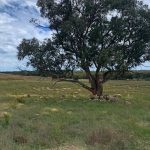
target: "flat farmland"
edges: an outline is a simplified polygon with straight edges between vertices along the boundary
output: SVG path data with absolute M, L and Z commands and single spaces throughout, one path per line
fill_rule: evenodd
M 104 86 L 104 94 L 119 95 L 118 101 L 114 103 L 103 101 L 94 101 L 90 100 L 91 94 L 79 86 L 75 84 L 63 82 L 58 83 L 53 87 L 54 82 L 50 78 L 32 77 L 17 76 L 13 75 L 0 74 L 0 149 L 3 150 L 150 150 L 150 81 L 109 81 Z M 82 81 L 88 84 L 88 81 L 84 80 Z

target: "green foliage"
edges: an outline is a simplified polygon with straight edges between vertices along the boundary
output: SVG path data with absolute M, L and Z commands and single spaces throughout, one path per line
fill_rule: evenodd
M 11 114 L 7 112 L 3 112 L 2 114 L 3 120 L 3 127 L 7 127 L 8 126 L 10 122 Z
M 64 0 L 60 1 L 54 0 L 38 0 L 37 5 L 40 9 L 41 15 L 49 20 L 49 28 L 53 33 L 51 39 L 47 39 L 42 43 L 34 38 L 30 40 L 24 39 L 18 47 L 18 58 L 21 60 L 28 56 L 29 62 L 27 63 L 35 68 L 40 72 L 44 74 L 48 72 L 55 75 L 64 76 L 72 76 L 75 69 L 78 68 L 84 70 L 90 79 L 96 80 L 95 77 L 90 74 L 91 67 L 95 68 L 95 74 L 98 79 L 98 72 L 115 72 L 122 74 L 130 69 L 150 60 L 150 52 L 149 48 L 150 42 L 150 9 L 140 1 L 134 0 L 95 0 L 97 1 L 89 0 Z M 97 80 L 106 80 L 105 79 L 105 73 L 104 76 Z

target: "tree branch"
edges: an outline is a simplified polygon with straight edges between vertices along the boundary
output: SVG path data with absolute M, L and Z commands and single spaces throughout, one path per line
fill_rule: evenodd
M 50 31 L 50 27 L 48 26 L 41 25 L 39 21 L 38 23 L 38 19 L 35 19 L 33 18 L 29 21 L 32 23 L 37 27 L 42 28 L 49 29 Z
M 88 86 L 78 80 L 68 79 L 60 79 L 56 81 L 52 86 L 53 87 L 59 82 L 66 82 L 77 83 L 78 84 L 82 87 L 90 91 L 91 93 L 92 91 L 92 89 Z

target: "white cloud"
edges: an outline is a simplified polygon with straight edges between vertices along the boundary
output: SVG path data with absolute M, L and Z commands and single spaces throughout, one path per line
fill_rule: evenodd
M 26 0 L 26 2 L 28 6 L 32 6 L 36 7 L 36 0 Z
M 11 16 L 6 13 L 1 13 L 0 20 L 0 24 L 2 25 L 7 23 L 7 24 L 12 22 L 16 20 L 16 19 L 11 17 Z
M 0 4 L 3 5 L 4 5 L 8 4 L 8 0 L 0 0 Z
M 50 31 L 44 31 L 40 28 L 36 28 L 33 24 L 30 23 L 30 19 L 33 18 L 39 18 L 40 16 L 38 8 L 36 6 L 36 0 L 0 0 L 0 59 L 2 63 L 0 63 L 0 71 L 12 70 L 12 67 L 14 71 L 15 70 L 23 64 L 24 67 L 24 63 L 19 63 L 16 57 L 17 55 L 17 50 L 16 48 L 23 38 L 25 38 L 29 39 L 35 37 L 39 39 L 39 40 L 43 40 L 43 39 L 51 36 L 51 35 Z
M 148 5 L 150 5 L 150 0 L 143 0 L 144 3 Z

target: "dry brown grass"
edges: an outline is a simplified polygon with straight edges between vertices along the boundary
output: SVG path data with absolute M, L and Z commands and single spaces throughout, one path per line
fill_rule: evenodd
M 103 145 L 110 143 L 115 135 L 115 134 L 114 130 L 109 128 L 107 129 L 103 128 L 105 129 L 100 129 L 92 132 L 87 138 L 86 143 L 88 145 L 101 144 L 105 144 Z
M 143 150 L 147 150 L 150 146 L 149 140 L 150 134 L 149 129 L 150 113 L 149 109 L 150 105 L 149 101 L 150 97 L 150 81 L 110 81 L 104 85 L 104 91 L 106 95 L 110 94 L 111 95 L 117 94 L 118 98 L 121 94 L 122 101 L 118 101 L 117 103 L 113 103 L 94 101 L 89 101 L 90 94 L 88 92 L 77 85 L 66 82 L 59 83 L 54 87 L 52 87 L 53 82 L 45 77 L 44 80 L 40 80 L 40 77 L 6 76 L 2 75 L 4 80 L 0 80 L 0 150 L 49 150 L 123 150 L 134 150 L 138 149 Z M 84 82 L 88 84 L 88 81 L 82 80 Z M 6 80 L 11 78 L 15 80 Z M 8 112 L 11 116 L 9 118 Z
M 132 140 L 131 137 L 130 137 L 124 133 L 118 130 L 116 130 L 112 128 L 101 128 L 101 129 L 94 131 L 88 136 L 85 142 L 87 145 L 91 145 L 92 146 L 97 145 L 101 146 L 102 149 L 115 150 L 124 150 L 128 149 L 127 146 L 128 141 Z

